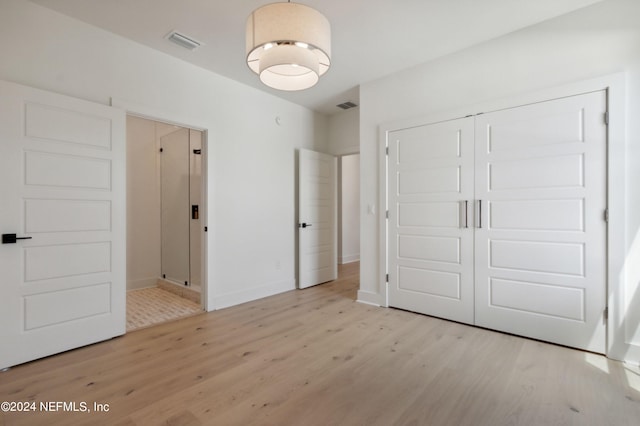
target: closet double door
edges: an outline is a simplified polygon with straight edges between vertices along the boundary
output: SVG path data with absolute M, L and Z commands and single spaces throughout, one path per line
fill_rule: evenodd
M 606 351 L 606 139 L 606 90 L 443 122 L 388 131 L 388 234 L 389 306 L 601 353 Z

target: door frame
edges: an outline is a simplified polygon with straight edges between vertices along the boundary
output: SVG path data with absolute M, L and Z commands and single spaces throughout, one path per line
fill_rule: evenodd
M 606 356 L 613 359 L 622 360 L 628 357 L 629 344 L 626 342 L 624 302 L 623 297 L 625 285 L 625 185 L 626 165 L 625 161 L 626 139 L 626 77 L 624 71 L 592 79 L 556 87 L 524 93 L 497 100 L 466 106 L 454 110 L 434 113 L 427 116 L 381 124 L 378 133 L 378 224 L 379 241 L 378 262 L 378 287 L 381 306 L 388 307 L 388 283 L 386 279 L 388 258 L 388 237 L 386 213 L 388 208 L 387 197 L 387 136 L 389 132 L 409 127 L 432 124 L 486 112 L 496 111 L 571 96 L 603 90 L 607 91 L 608 112 L 609 116 L 607 135 L 607 196 L 608 216 L 606 244 L 607 256 L 606 262 L 607 272 L 607 281 L 606 285 L 608 316 L 606 344 Z
M 134 103 L 121 99 L 111 98 L 111 106 L 125 110 L 125 114 L 155 121 L 162 122 L 203 132 L 202 161 L 202 208 L 199 216 L 204 219 L 201 226 L 208 228 L 202 241 L 201 284 L 201 306 L 207 312 L 215 310 L 214 301 L 214 290 L 209 279 L 209 240 L 213 232 L 209 223 L 210 213 L 208 192 L 210 171 L 209 150 L 213 145 L 212 135 L 213 123 L 208 120 L 201 118 L 186 117 L 174 112 L 145 106 Z

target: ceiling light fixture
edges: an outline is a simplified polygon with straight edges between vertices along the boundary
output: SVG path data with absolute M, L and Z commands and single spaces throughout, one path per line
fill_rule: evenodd
M 247 64 L 260 78 L 265 85 L 279 90 L 292 91 L 307 89 L 315 85 L 321 76 L 327 72 L 330 66 L 331 48 L 331 33 L 330 24 L 326 17 L 316 10 L 305 5 L 289 2 L 268 4 L 255 10 L 248 18 L 246 29 L 246 42 Z

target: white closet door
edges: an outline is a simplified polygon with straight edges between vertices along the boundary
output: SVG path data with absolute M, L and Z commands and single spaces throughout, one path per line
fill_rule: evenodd
M 605 326 L 603 314 L 606 304 L 606 225 L 604 218 L 606 203 L 606 93 L 602 91 L 480 115 L 476 122 L 476 208 L 482 207 L 481 219 L 476 230 L 476 325 L 597 352 L 605 353 Z
M 124 334 L 126 321 L 125 300 L 126 281 L 125 260 L 125 114 L 121 110 L 6 82 L 0 82 L 0 233 L 32 238 L 0 244 L 0 369 Z
M 472 221 L 473 179 L 473 117 L 394 131 L 388 134 L 389 155 L 388 160 L 389 248 L 389 305 L 395 307 L 457 321 L 472 324 L 474 316 L 473 273 L 473 225 Z

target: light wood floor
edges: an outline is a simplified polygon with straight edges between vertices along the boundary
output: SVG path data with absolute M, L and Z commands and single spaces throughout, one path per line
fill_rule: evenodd
M 341 268 L 341 278 L 335 282 L 300 291 L 293 291 L 262 300 L 137 331 L 116 339 L 16 367 L 0 375 L 0 401 L 61 401 L 109 404 L 109 413 L 11 413 L 0 416 L 0 425 L 257 425 L 632 425 L 640 425 L 640 377 L 619 363 L 592 354 L 392 309 L 378 308 L 354 302 L 358 283 L 358 263 Z

